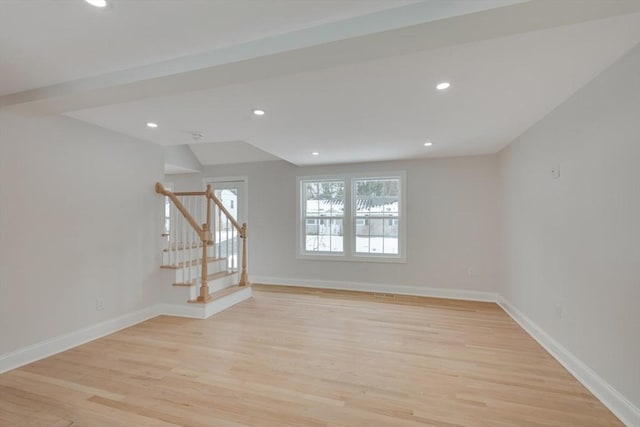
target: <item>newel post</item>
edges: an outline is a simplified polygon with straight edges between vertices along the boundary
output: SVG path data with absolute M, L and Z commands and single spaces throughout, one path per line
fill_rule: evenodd
M 211 232 L 209 228 L 209 224 L 204 223 L 202 226 L 201 243 L 202 241 L 202 270 L 201 285 L 199 295 L 196 301 L 202 302 L 206 302 L 209 298 L 209 290 L 207 278 L 208 274 L 208 250 L 209 242 L 211 239 Z
M 246 286 L 248 283 L 247 270 L 246 266 L 247 262 L 247 224 L 243 223 L 241 230 L 242 246 L 242 269 L 240 278 L 239 282 L 239 286 Z

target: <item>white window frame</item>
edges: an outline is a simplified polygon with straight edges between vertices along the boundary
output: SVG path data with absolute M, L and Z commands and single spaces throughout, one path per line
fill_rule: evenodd
M 208 184 L 214 185 L 218 183 L 238 183 L 241 187 L 241 191 L 243 194 L 242 200 L 237 200 L 238 204 L 242 203 L 243 207 L 242 211 L 239 210 L 240 206 L 237 206 L 238 212 L 243 214 L 243 216 L 238 218 L 238 222 L 241 224 L 245 222 L 249 225 L 249 202 L 248 191 L 249 187 L 248 176 L 223 176 L 219 177 L 206 177 L 202 179 L 203 185 L 203 190 L 205 192 Z
M 297 224 L 296 228 L 297 258 L 307 260 L 381 262 L 400 263 L 406 263 L 407 231 L 406 198 L 407 179 L 406 171 L 359 173 L 350 173 L 326 175 L 300 176 L 296 178 L 297 190 Z M 355 201 L 353 197 L 355 185 L 355 181 L 361 179 L 399 179 L 400 185 L 398 245 L 398 254 L 356 254 L 355 249 L 355 232 L 356 216 L 354 210 Z M 302 184 L 306 182 L 331 181 L 344 180 L 344 192 L 343 243 L 343 253 L 338 253 L 307 251 L 304 243 L 305 229 L 304 206 L 304 189 Z
M 298 249 L 297 253 L 299 258 L 332 257 L 330 258 L 343 257 L 346 253 L 346 243 L 344 233 L 347 217 L 345 216 L 339 217 L 328 217 L 324 218 L 316 217 L 309 218 L 305 216 L 304 204 L 304 190 L 303 183 L 308 182 L 328 182 L 343 181 L 344 185 L 345 197 L 346 195 L 348 182 L 344 180 L 341 176 L 336 177 L 332 176 L 323 176 L 319 177 L 298 177 L 297 181 L 298 189 L 298 195 L 297 200 L 298 210 L 297 223 L 298 223 L 296 236 L 298 241 Z M 307 251 L 304 239 L 305 234 L 306 222 L 312 220 L 315 224 L 308 224 L 320 227 L 322 219 L 339 219 L 340 217 L 343 222 L 343 252 L 315 251 Z M 346 207 L 345 214 L 346 215 Z

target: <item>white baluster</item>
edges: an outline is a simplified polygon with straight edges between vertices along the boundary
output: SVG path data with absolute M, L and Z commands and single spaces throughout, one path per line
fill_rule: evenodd
M 202 209 L 202 198 L 197 198 L 196 203 L 195 210 L 199 217 L 198 223 L 201 225 L 204 224 L 201 213 Z M 202 265 L 196 264 L 197 266 L 195 275 L 197 285 L 199 285 L 201 280 L 202 272 Z M 199 235 L 196 234 L 194 229 L 194 241 L 201 243 L 202 241 Z M 201 252 L 199 248 L 196 248 L 196 260 Z
M 190 267 L 189 268 L 190 274 L 189 279 L 191 283 L 193 280 L 193 276 L 191 272 L 193 268 L 194 260 L 194 250 L 193 246 L 198 244 L 199 240 L 195 238 L 195 231 L 192 226 L 190 236 L 189 263 Z M 198 218 L 197 207 L 197 199 L 192 201 L 189 212 L 194 216 L 196 223 L 200 224 L 200 219 Z M 196 253 L 198 252 L 198 248 L 195 248 Z
M 192 229 L 191 237 L 192 243 L 192 248 L 190 254 L 191 260 L 191 265 L 194 266 L 194 260 L 196 260 L 195 264 L 196 268 L 191 277 L 192 281 L 200 277 L 200 269 L 199 265 L 197 261 L 200 251 L 198 245 L 201 241 L 200 237 L 197 233 L 196 230 Z M 194 215 L 198 215 L 199 207 L 199 202 L 197 198 L 193 201 L 192 207 Z M 200 217 L 195 220 L 200 226 L 202 225 Z M 197 248 L 193 248 L 194 245 Z
M 222 258 L 222 222 L 221 211 L 219 207 L 217 208 L 218 216 L 217 214 L 218 220 L 218 225 L 217 223 L 218 233 L 218 256 Z
M 168 264 L 171 265 L 174 263 L 175 255 L 175 239 L 176 219 L 176 215 L 177 211 L 172 200 L 170 203 L 170 229 L 169 234 L 170 234 L 169 238 L 170 242 L 168 257 Z
M 193 246 L 197 243 L 196 234 L 195 236 L 196 231 L 191 226 L 189 234 L 189 248 L 190 246 L 189 253 L 189 274 L 188 279 L 189 283 L 193 283 L 193 281 L 197 273 L 193 271 Z M 195 214 L 196 208 L 193 206 L 197 206 L 197 199 L 191 203 L 189 212 Z
M 176 212 L 175 225 L 175 232 L 174 249 L 174 253 L 175 259 L 173 265 L 177 264 L 179 261 L 179 255 L 180 235 L 181 221 L 182 215 L 176 205 L 175 214 Z M 179 200 L 179 197 L 176 199 Z
M 232 269 L 236 271 L 237 265 L 237 240 L 236 242 L 237 231 L 234 226 L 232 229 L 231 237 L 232 239 L 232 254 L 233 252 Z
M 184 281 L 190 283 L 191 279 L 192 261 L 191 253 L 192 249 L 192 226 L 187 229 L 186 239 L 186 243 L 188 246 L 188 263 L 185 261 L 184 270 L 187 273 L 182 275 L 184 276 Z M 186 205 L 187 212 L 192 212 L 192 201 L 190 197 L 187 200 L 187 207 Z
M 205 198 L 203 197 L 198 197 L 195 210 L 196 209 L 198 212 L 199 219 L 199 223 L 202 227 L 202 225 L 206 224 L 207 220 L 206 218 L 206 214 L 207 213 L 203 214 L 203 209 Z M 197 267 L 198 275 L 198 283 L 202 277 L 202 266 Z M 201 244 L 206 245 L 206 242 L 203 242 L 201 238 L 200 239 L 198 235 L 198 240 Z M 209 255 L 209 250 L 207 247 L 207 258 Z
M 199 248 L 193 248 L 193 246 L 197 246 L 201 241 L 195 231 L 192 227 L 191 239 L 192 241 L 191 245 L 192 247 L 190 253 L 191 267 L 194 265 L 194 260 L 196 260 L 195 264 L 196 266 L 196 272 L 191 272 L 190 280 L 192 281 L 198 276 L 197 271 L 200 271 L 199 264 L 197 263 Z M 199 206 L 199 198 L 193 199 L 192 207 L 192 211 L 196 218 L 196 222 L 200 225 L 202 225 L 201 220 L 198 216 Z M 194 269 L 190 268 L 190 271 Z
M 228 259 L 227 263 L 229 268 L 232 261 L 231 254 L 230 255 L 229 235 L 229 217 L 225 215 L 226 221 L 226 252 Z
M 183 215 L 181 216 L 180 239 L 183 250 L 182 251 L 182 260 L 183 266 L 186 262 L 187 250 L 185 239 L 186 233 L 186 228 L 187 222 Z M 181 196 L 180 201 L 184 207 L 187 197 L 185 196 Z

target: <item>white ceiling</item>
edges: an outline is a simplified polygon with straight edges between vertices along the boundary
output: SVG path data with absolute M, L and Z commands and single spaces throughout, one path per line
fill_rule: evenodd
M 203 165 L 212 165 L 227 164 L 257 162 L 279 160 L 279 158 L 242 141 L 227 141 L 225 142 L 191 144 L 189 147 L 198 160 Z
M 101 19 L 113 20 L 114 41 L 104 52 L 87 52 L 68 40 L 80 31 L 69 22 L 66 36 L 60 36 L 61 52 L 76 50 L 71 66 L 57 64 L 45 48 L 21 57 L 16 50 L 5 50 L 6 36 L 16 31 L 4 28 L 4 14 L 0 14 L 0 66 L 15 56 L 21 60 L 10 68 L 8 83 L 0 78 L 0 86 L 27 88 L 57 82 L 65 83 L 0 98 L 0 106 L 36 111 L 57 112 L 109 129 L 164 145 L 188 144 L 202 165 L 283 159 L 301 165 L 492 153 L 505 146 L 640 41 L 640 2 L 633 0 L 602 1 L 598 0 L 496 0 L 364 1 L 192 1 L 194 10 L 183 10 L 171 1 L 144 2 L 176 38 L 167 37 L 160 25 L 148 23 L 143 11 L 118 0 L 110 11 L 89 11 L 77 0 L 74 6 Z M 30 63 L 37 63 L 36 68 L 52 68 L 58 76 L 19 74 Z M 213 20 L 237 25 L 209 29 L 198 16 L 209 13 Z M 273 33 L 279 36 L 217 50 L 221 46 L 253 40 Z M 435 84 L 443 80 L 451 81 L 452 88 L 444 92 L 435 91 Z M 142 30 L 133 29 L 129 12 L 140 20 Z M 268 114 L 258 118 L 251 113 L 252 108 L 264 108 Z M 172 58 L 183 57 L 142 68 L 127 68 Z M 195 145 L 191 134 L 196 130 L 205 136 Z M 175 22 L 162 14 L 175 7 Z M 146 128 L 146 121 L 159 122 L 159 129 Z M 93 76 L 89 75 L 119 69 L 124 72 Z M 104 33 L 95 32 L 95 40 L 105 42 Z M 424 140 L 432 140 L 434 147 L 424 148 Z M 285 9 L 289 19 L 279 19 Z M 184 55 L 204 52 L 185 59 Z
M 263 38 L 416 2 L 417 0 L 213 0 L 110 0 L 107 9 L 94 8 L 81 0 L 0 0 L 0 95 L 12 93 L 118 70 L 122 70 Z
M 352 162 L 421 157 L 492 153 L 506 145 L 633 46 L 640 40 L 640 15 L 636 14 L 440 49 L 276 78 L 84 110 L 70 113 L 72 117 L 165 145 L 192 143 L 189 131 L 196 130 L 204 133 L 206 142 L 241 140 L 295 164 Z M 453 86 L 445 92 L 435 91 L 435 85 L 442 80 L 450 80 Z M 261 117 L 254 116 L 250 111 L 258 106 L 268 113 Z M 150 120 L 160 123 L 159 129 L 148 129 L 143 125 Z M 435 145 L 427 149 L 422 144 L 430 139 Z M 321 156 L 311 156 L 312 151 L 319 151 Z

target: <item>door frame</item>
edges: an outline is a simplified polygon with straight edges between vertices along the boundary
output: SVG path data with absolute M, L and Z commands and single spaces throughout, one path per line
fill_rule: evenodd
M 207 177 L 203 178 L 203 190 L 207 191 L 206 190 L 207 185 L 210 184 L 231 183 L 241 183 L 241 190 L 242 194 L 241 201 L 243 205 L 243 219 L 238 214 L 238 221 L 241 225 L 244 221 L 249 225 L 249 217 L 248 194 L 248 176 L 228 176 L 226 177 Z M 237 211 L 240 213 L 240 210 Z

